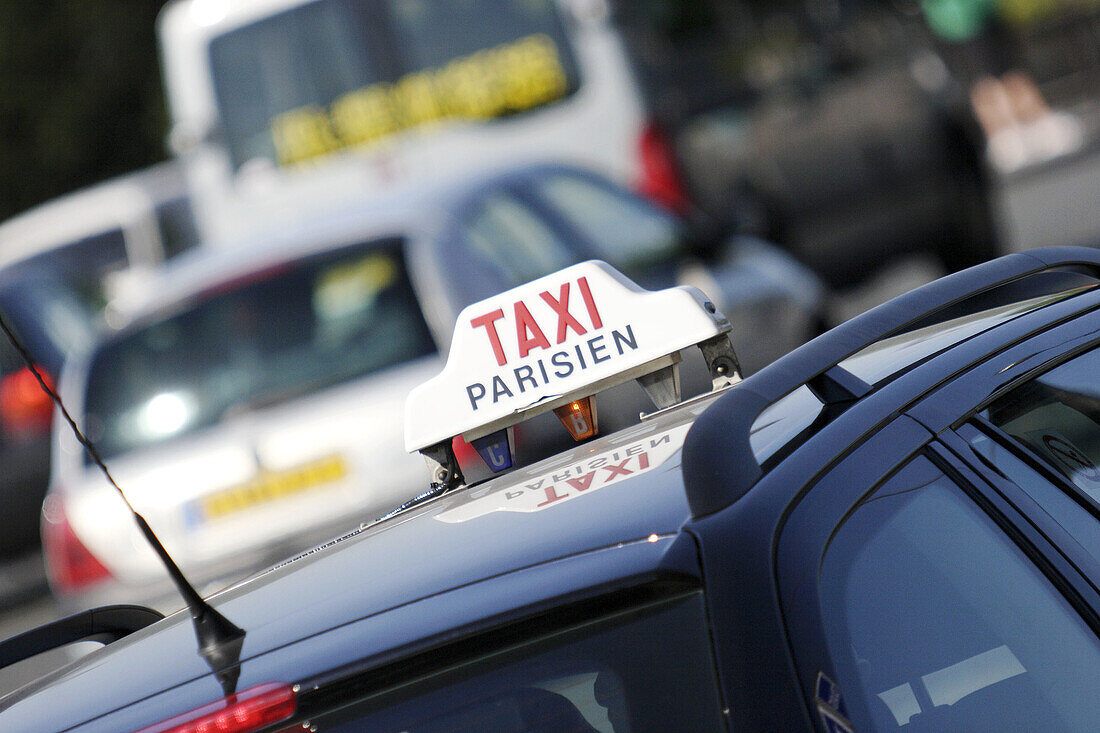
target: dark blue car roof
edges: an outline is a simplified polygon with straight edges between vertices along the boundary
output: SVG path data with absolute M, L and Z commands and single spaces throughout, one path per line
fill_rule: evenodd
M 449 494 L 336 540 L 211 598 L 214 607 L 247 631 L 242 652 L 242 689 L 250 683 L 271 681 L 268 657 L 288 644 L 363 623 L 385 629 L 374 635 L 378 653 L 418 641 L 426 632 L 421 612 L 411 610 L 417 603 L 497 579 L 527 571 L 539 575 L 531 602 L 567 595 L 607 574 L 606 581 L 643 574 L 658 568 L 690 513 L 680 478 L 680 445 L 695 416 L 712 400 L 708 399 L 679 407 L 648 421 L 481 485 Z M 44 679 L 0 703 L 10 707 L 0 718 L 16 724 L 24 707 L 32 717 L 45 700 L 61 726 L 70 726 L 110 712 L 124 703 L 198 680 L 195 705 L 220 696 L 208 668 L 195 651 L 194 630 L 183 611 L 88 656 L 56 678 Z M 507 611 L 517 599 L 514 589 L 496 599 L 483 589 L 471 595 L 469 621 Z M 315 673 L 364 657 L 367 648 L 362 640 L 316 656 Z M 462 623 L 454 607 L 436 620 L 441 630 Z M 295 675 L 309 672 L 312 665 L 299 659 L 291 667 Z M 110 696 L 101 693 L 106 684 L 115 691 Z M 172 664 L 156 663 L 170 657 Z M 118 680 L 128 680 L 123 691 Z
M 1079 277 L 1094 284 L 1100 282 L 1100 250 L 1064 246 L 1014 254 L 944 277 L 885 303 L 837 327 L 797 349 L 751 377 L 721 399 L 697 421 L 684 446 L 684 479 L 694 516 L 705 516 L 728 506 L 750 489 L 763 475 L 768 466 L 758 465 L 749 442 L 750 428 L 765 408 L 800 386 L 810 384 L 826 403 L 845 405 L 870 395 L 874 388 L 836 365 L 861 350 L 892 336 L 1004 302 L 1025 298 L 1052 285 L 1043 281 L 1052 275 L 1057 289 L 1063 277 Z
M 449 494 L 349 536 L 212 598 L 215 607 L 246 630 L 240 688 L 263 682 L 306 679 L 357 660 L 384 663 L 387 654 L 406 653 L 424 640 L 599 587 L 670 571 L 691 577 L 700 571 L 684 525 L 728 507 L 777 466 L 758 464 L 749 441 L 751 427 L 764 409 L 802 384 L 812 384 L 824 401 L 840 406 L 865 401 L 857 432 L 822 431 L 827 440 L 810 441 L 790 455 L 808 471 L 842 453 L 859 431 L 871 428 L 892 411 L 882 404 L 892 387 L 864 383 L 835 365 L 872 342 L 1013 297 L 1036 275 L 1054 270 L 1095 280 L 1100 264 L 1100 251 L 1064 249 L 1010 256 L 933 283 L 861 316 L 796 351 L 721 396 L 693 403 L 491 482 Z M 194 635 L 186 616 L 177 615 L 95 653 L 73 667 L 0 702 L 11 707 L 0 715 L 10 729 L 35 729 L 35 715 L 48 708 L 59 729 L 93 719 L 103 729 L 137 727 L 220 697 L 220 688 L 195 650 Z M 1010 342 L 1021 329 L 1006 324 L 988 339 L 972 338 L 969 358 L 980 359 L 995 340 Z M 917 376 L 893 381 L 893 392 L 924 390 Z M 155 694 L 157 705 L 132 705 Z

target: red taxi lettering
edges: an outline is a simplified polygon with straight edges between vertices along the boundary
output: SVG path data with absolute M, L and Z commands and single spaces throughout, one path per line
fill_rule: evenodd
M 691 425 L 686 424 L 655 436 L 643 438 L 617 447 L 607 452 L 558 469 L 528 481 L 520 486 L 512 486 L 486 494 L 475 500 L 447 511 L 437 517 L 441 521 L 450 523 L 464 521 L 496 511 L 531 512 L 540 511 L 563 502 L 592 494 L 605 487 L 612 486 L 636 477 L 664 464 L 678 449 Z
M 525 358 L 536 347 L 549 351 L 551 345 L 544 331 L 523 300 L 514 301 L 513 307 L 517 339 L 517 350 L 520 358 Z M 540 297 L 557 317 L 556 334 L 556 344 L 564 343 L 570 330 L 580 336 L 589 332 L 578 318 L 569 310 L 570 282 L 562 283 L 557 298 L 549 290 L 539 293 Z M 498 366 L 504 366 L 508 361 L 495 323 L 504 318 L 504 310 L 498 309 L 470 320 L 472 328 L 484 328 Z M 604 326 L 586 278 L 582 277 L 576 281 L 593 329 L 598 330 Z M 578 357 L 583 361 L 578 348 Z
M 557 334 L 556 343 L 561 345 L 565 340 L 568 329 L 572 328 L 579 336 L 588 333 L 579 321 L 569 312 L 568 307 L 570 288 L 570 283 L 566 282 L 561 286 L 559 296 L 556 300 L 550 293 L 545 291 L 540 294 L 541 298 L 545 301 L 558 316 Z M 594 320 L 599 319 L 597 314 Z
M 568 494 L 564 495 L 559 495 L 556 490 L 555 486 L 551 485 L 551 486 L 546 487 L 544 491 L 547 498 L 546 500 L 537 504 L 537 507 L 543 507 L 555 502 L 568 498 Z
M 533 348 L 538 347 L 544 349 L 549 349 L 550 345 L 545 335 L 523 301 L 517 301 L 514 305 L 518 349 L 520 358 L 525 358 Z
M 601 329 L 603 324 L 598 312 L 586 277 L 582 277 L 578 279 L 578 284 L 585 304 L 593 324 L 593 329 Z
M 590 488 L 595 474 L 594 472 L 590 472 L 578 478 L 569 478 L 566 482 L 575 489 L 579 491 L 584 491 Z
M 507 362 L 500 339 L 495 326 L 495 321 L 502 319 L 504 315 L 502 308 L 495 311 L 478 317 L 471 320 L 471 326 L 475 328 L 481 327 L 485 328 L 498 364 L 502 366 Z
M 596 489 L 615 483 L 620 479 L 640 471 L 644 471 L 651 466 L 648 452 L 642 452 L 632 455 L 619 463 L 610 463 L 607 457 L 601 457 L 588 462 L 588 472 L 575 476 L 571 476 L 572 469 L 562 474 L 556 474 L 551 477 L 555 483 L 543 487 L 541 479 L 537 484 L 529 484 L 525 487 L 530 490 L 541 490 L 546 498 L 537 504 L 536 508 L 542 508 L 556 502 L 570 498 L 591 489 Z M 633 458 L 637 459 L 635 469 L 626 468 Z M 616 452 L 611 456 L 611 460 L 618 460 L 620 454 Z M 601 467 L 607 474 L 597 472 Z M 507 498 L 514 498 L 510 493 Z M 583 470 L 580 466 L 577 471 Z
M 471 410 L 477 412 L 481 407 L 552 387 L 556 381 L 566 379 L 639 349 L 639 344 L 631 324 L 610 328 L 605 332 L 555 350 L 546 334 L 553 332 L 558 344 L 564 344 L 572 334 L 582 336 L 605 327 L 586 279 L 582 277 L 561 285 L 556 296 L 549 290 L 540 292 L 538 299 L 517 300 L 512 303 L 516 334 L 516 348 L 506 353 L 501 337 L 500 321 L 507 321 L 505 309 L 500 308 L 471 319 L 470 324 L 475 329 L 483 329 L 498 366 L 508 365 L 510 353 L 528 362 L 469 383 L 465 388 Z M 574 283 L 580 292 L 585 310 L 570 311 L 570 299 Z M 555 331 L 547 330 L 546 307 L 556 316 Z M 580 316 L 585 311 L 592 324 L 590 329 Z
M 626 464 L 629 462 L 629 458 L 616 465 L 603 466 L 604 469 L 610 473 L 605 477 L 605 481 L 609 481 L 616 476 L 623 476 L 632 474 L 634 472 L 626 468 Z

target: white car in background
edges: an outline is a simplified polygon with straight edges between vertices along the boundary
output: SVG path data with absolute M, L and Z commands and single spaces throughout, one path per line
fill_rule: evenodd
M 403 240 L 383 232 L 359 242 L 334 242 L 295 251 L 275 245 L 190 258 L 156 284 L 156 292 L 133 311 L 133 321 L 83 356 L 71 359 L 61 374 L 60 392 L 131 502 L 145 516 L 178 562 L 201 587 L 225 583 L 403 503 L 423 478 L 423 462 L 404 453 L 398 422 L 407 390 L 440 368 L 435 345 L 406 270 Z M 129 586 L 155 604 L 174 603 L 166 577 L 114 491 L 62 421 L 56 421 L 52 485 L 43 508 L 43 538 L 54 593 L 80 607 L 112 599 L 120 587 Z
M 104 300 L 139 279 L 194 242 L 181 170 L 172 164 L 162 164 L 78 190 L 44 203 L 0 223 L 0 311 L 6 324 L 19 334 L 38 372 L 50 381 L 55 380 L 67 353 L 89 343 L 98 325 L 98 310 Z M 46 586 L 39 531 L 41 505 L 48 485 L 53 407 L 15 347 L 5 339 L 0 344 L 0 506 L 3 510 L 4 530 L 0 535 L 0 608 L 43 594 Z

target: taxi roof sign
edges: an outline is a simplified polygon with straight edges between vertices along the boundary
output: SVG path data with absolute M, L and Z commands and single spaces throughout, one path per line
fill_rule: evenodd
M 441 373 L 413 390 L 406 401 L 405 438 L 407 451 L 424 451 L 460 435 L 472 441 L 525 419 L 631 379 L 642 377 L 679 362 L 679 351 L 728 334 L 731 325 L 699 289 L 684 286 L 658 291 L 646 291 L 607 264 L 594 259 L 548 275 L 465 308 L 458 318 L 447 362 Z M 728 371 L 736 372 L 736 360 L 731 358 Z

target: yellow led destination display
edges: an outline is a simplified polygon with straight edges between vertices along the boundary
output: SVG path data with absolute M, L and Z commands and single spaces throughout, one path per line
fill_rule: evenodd
M 280 165 L 295 164 L 343 149 L 368 144 L 393 133 L 445 119 L 487 119 L 532 108 L 562 98 L 568 91 L 567 75 L 555 43 L 548 35 L 534 34 L 512 42 L 456 59 L 442 68 L 411 73 L 392 83 L 378 83 L 353 91 L 338 98 L 327 109 L 317 106 L 302 107 L 280 115 L 271 122 L 271 133 Z
M 344 458 L 339 455 L 331 455 L 284 470 L 275 472 L 262 470 L 250 480 L 200 499 L 201 515 L 206 519 L 213 519 L 255 506 L 326 485 L 347 477 L 348 469 Z

